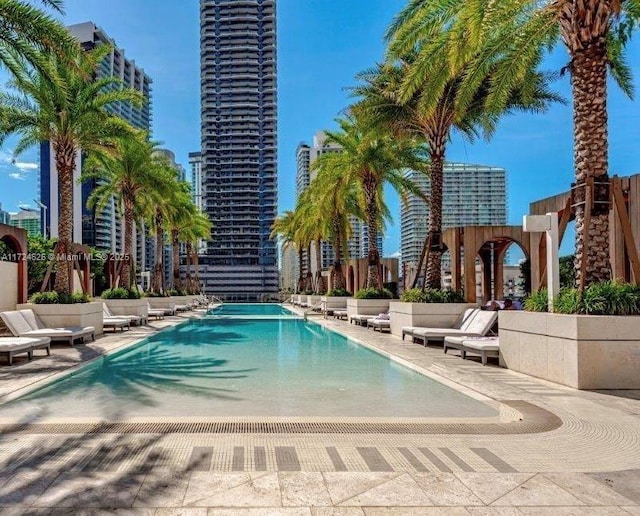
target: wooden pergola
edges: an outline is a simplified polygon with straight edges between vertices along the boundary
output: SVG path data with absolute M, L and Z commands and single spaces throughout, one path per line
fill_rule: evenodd
M 502 285 L 504 258 L 508 247 L 514 243 L 519 245 L 527 257 L 533 258 L 530 249 L 535 249 L 541 237 L 536 234 L 524 232 L 521 226 L 468 226 L 451 228 L 443 232 L 442 239 L 443 243 L 449 251 L 451 256 L 451 263 L 452 289 L 458 291 L 464 291 L 466 302 L 476 303 L 476 258 L 480 259 L 482 271 L 482 298 L 483 304 L 493 299 L 502 299 L 504 295 Z M 465 272 L 463 284 L 463 270 Z
M 28 249 L 28 244 L 27 231 L 23 229 L 3 224 L 0 224 L 0 240 L 5 243 L 10 250 L 10 254 L 15 256 L 15 261 L 18 267 L 18 274 L 17 283 L 18 287 L 17 298 L 17 303 L 24 303 L 27 301 L 28 287 L 27 269 Z
M 609 222 L 609 251 L 611 267 L 611 278 L 637 284 L 640 280 L 640 260 L 638 242 L 640 242 L 640 173 L 629 177 L 613 177 L 608 184 Z M 560 244 L 561 243 L 568 224 L 574 219 L 574 210 L 576 203 L 570 190 L 557 195 L 534 202 L 530 206 L 530 213 L 535 216 L 558 211 L 559 219 Z M 532 259 L 532 288 L 546 283 L 545 261 L 546 243 L 542 238 L 538 244 L 538 256 L 542 257 L 536 264 L 535 269 Z M 596 202 L 596 197 L 592 192 L 596 187 L 592 184 L 587 184 L 585 218 L 589 218 Z M 586 243 L 590 240 L 585 238 Z

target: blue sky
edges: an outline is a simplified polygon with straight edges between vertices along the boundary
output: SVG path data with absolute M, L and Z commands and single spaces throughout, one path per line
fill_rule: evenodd
M 280 211 L 294 206 L 295 148 L 300 141 L 310 141 L 316 130 L 333 127 L 335 117 L 350 101 L 344 88 L 354 84 L 353 75 L 378 61 L 383 53 L 382 34 L 392 18 L 405 4 L 405 0 L 278 0 L 279 166 L 279 199 Z M 199 82 L 199 2 L 195 0 L 110 0 L 107 8 L 104 0 L 66 0 L 65 24 L 92 21 L 103 28 L 153 79 L 153 135 L 176 153 L 177 160 L 187 167 L 187 153 L 200 148 Z M 570 105 L 557 106 L 545 115 L 517 115 L 504 119 L 491 142 L 468 143 L 455 136 L 449 147 L 447 159 L 505 167 L 508 172 L 509 222 L 519 224 L 531 201 L 563 191 L 569 186 L 572 176 L 572 129 Z M 609 98 L 611 174 L 627 175 L 640 172 L 640 102 L 627 100 L 613 85 Z M 37 150 L 27 152 L 12 164 L 12 142 L 8 140 L 0 152 L 0 200 L 4 209 L 15 210 L 20 202 L 32 203 L 37 195 Z M 388 230 L 384 254 L 391 254 L 399 249 L 399 208 L 397 198 L 389 196 L 396 225 Z M 640 96 L 640 38 L 635 38 L 629 49 L 629 62 L 635 69 L 635 84 Z M 565 63 L 565 52 L 560 48 L 547 62 L 547 66 L 556 70 Z M 557 82 L 557 89 L 569 98 L 568 79 Z M 570 245 L 565 245 L 562 250 L 570 251 Z

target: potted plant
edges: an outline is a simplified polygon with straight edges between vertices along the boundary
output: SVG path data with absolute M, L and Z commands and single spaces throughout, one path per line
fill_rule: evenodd
M 400 301 L 390 301 L 389 309 L 391 324 L 391 331 L 393 335 L 402 336 L 402 327 L 451 327 L 466 309 L 476 307 L 474 303 L 466 303 L 462 294 L 454 291 L 441 289 L 428 289 L 414 288 L 404 292 Z
M 136 315 L 146 319 L 148 316 L 148 303 L 146 299 L 142 298 L 139 292 L 135 289 L 128 289 L 120 287 L 106 290 L 102 293 L 101 297 L 103 301 L 109 308 L 114 315 Z
M 388 289 L 364 288 L 356 292 L 354 298 L 347 300 L 347 313 L 349 317 L 356 314 L 365 315 L 375 315 L 388 312 L 390 300 L 393 298 L 393 294 Z
M 352 293 L 345 289 L 341 288 L 342 289 L 333 289 L 329 291 L 325 295 L 321 297 L 322 309 L 323 312 L 337 310 L 343 310 L 347 308 L 347 299 L 351 297 Z
M 71 294 L 52 292 L 39 292 L 32 295 L 27 303 L 17 305 L 17 309 L 31 309 L 47 327 L 67 327 L 76 326 L 81 327 L 94 326 L 96 335 L 103 334 L 103 308 L 101 302 L 92 302 L 88 295 L 83 293 L 75 293 Z
M 609 281 L 590 285 L 581 293 L 575 288 L 563 288 L 553 303 L 553 313 L 547 312 L 547 293 L 544 289 L 525 299 L 525 311 L 501 311 L 499 315 L 500 361 L 502 366 L 533 376 L 579 389 L 640 389 L 640 287 L 632 285 Z

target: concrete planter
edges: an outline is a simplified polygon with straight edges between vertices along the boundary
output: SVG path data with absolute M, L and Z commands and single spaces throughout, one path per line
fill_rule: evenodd
M 347 302 L 347 313 L 349 317 L 356 314 L 363 315 L 377 315 L 381 313 L 385 313 L 389 311 L 390 301 L 389 299 L 360 299 L 350 298 Z
M 500 359 L 501 365 L 526 374 L 578 389 L 640 389 L 640 316 L 599 316 L 554 314 L 517 311 L 503 311 L 499 313 Z
M 295 303 L 298 305 L 300 305 L 304 303 L 307 303 L 307 297 L 309 297 L 305 294 L 299 294 L 293 297 L 295 297 Z
M 146 299 L 149 303 L 152 308 L 164 309 L 171 308 L 175 308 L 175 305 L 178 304 L 175 297 L 148 297 L 144 299 Z
M 95 334 L 99 335 L 103 333 L 103 306 L 102 301 L 95 301 L 95 302 L 71 304 L 33 304 L 29 303 L 16 305 L 18 309 L 31 309 L 40 319 L 45 326 L 53 328 L 77 326 L 80 327 L 93 326 L 95 329 Z
M 103 301 L 109 308 L 114 315 L 114 316 L 123 315 L 135 315 L 147 319 L 148 317 L 148 302 L 147 298 L 142 298 L 138 299 L 104 299 Z
M 392 334 L 402 337 L 402 327 L 412 326 L 431 327 L 451 327 L 464 312 L 467 308 L 476 308 L 477 305 L 470 303 L 412 303 L 396 301 L 391 301 L 389 307 Z
M 322 309 L 323 311 L 340 310 L 345 310 L 347 307 L 347 303 L 350 297 L 344 296 L 321 296 Z
M 186 296 L 170 296 L 170 297 L 176 305 L 187 305 L 188 303 L 188 296 L 184 295 Z

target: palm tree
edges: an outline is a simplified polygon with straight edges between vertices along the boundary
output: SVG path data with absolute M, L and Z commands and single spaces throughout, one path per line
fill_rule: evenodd
M 296 248 L 298 256 L 298 268 L 299 274 L 297 288 L 298 293 L 304 289 L 304 280 L 302 274 L 304 258 L 303 249 L 299 235 L 298 228 L 298 218 L 295 211 L 288 210 L 274 220 L 270 237 L 273 238 L 277 236 L 281 237 L 283 246 L 287 246 L 292 245 Z
M 445 51 L 451 63 L 468 59 L 471 72 L 465 79 L 461 89 L 467 93 L 487 75 L 486 63 L 501 62 L 491 82 L 488 104 L 495 110 L 505 105 L 511 84 L 538 63 L 542 55 L 562 41 L 569 54 L 569 62 L 565 69 L 570 72 L 573 100 L 575 185 L 573 189 L 576 221 L 575 262 L 578 284 L 582 288 L 591 283 L 608 279 L 610 275 L 608 232 L 609 210 L 607 82 L 607 68 L 626 94 L 632 95 L 630 72 L 623 58 L 624 47 L 640 17 L 640 0 L 501 0 L 497 2 L 450 2 L 446 0 L 413 0 L 399 15 L 389 30 L 391 53 L 397 57 L 414 48 L 420 48 L 420 58 L 404 88 L 404 95 L 411 95 L 419 88 L 430 69 L 429 61 Z M 594 204 L 586 209 L 590 197 Z
M 172 260 L 173 264 L 172 281 L 172 289 L 177 290 L 183 290 L 183 284 L 180 275 L 180 244 L 183 237 L 193 222 L 198 210 L 191 198 L 191 194 L 190 185 L 184 181 L 179 181 L 173 196 L 168 203 L 166 216 L 165 216 L 170 233 L 170 240 L 172 248 Z
M 188 226 L 182 233 L 182 238 L 185 244 L 186 256 L 186 269 L 185 286 L 187 293 L 192 294 L 200 293 L 200 286 L 198 268 L 198 242 L 202 240 L 210 237 L 212 225 L 207 215 L 196 209 L 191 222 Z
M 122 286 L 130 288 L 133 280 L 132 267 L 134 223 L 143 219 L 150 198 L 160 199 L 160 195 L 154 195 L 159 184 L 152 153 L 156 144 L 148 140 L 146 132 L 140 132 L 135 135 L 120 139 L 111 153 L 97 153 L 88 158 L 84 178 L 94 178 L 100 180 L 87 201 L 88 208 L 101 212 L 114 197 L 124 221 L 124 260 L 120 277 Z
M 398 134 L 422 141 L 428 146 L 430 186 L 428 231 L 424 249 L 429 250 L 423 287 L 441 289 L 441 258 L 444 250 L 441 237 L 442 233 L 444 174 L 446 147 L 454 131 L 472 141 L 482 133 L 489 137 L 494 131 L 500 114 L 491 112 L 485 107 L 491 75 L 479 84 L 469 103 L 460 98 L 460 85 L 468 71 L 465 67 L 451 76 L 440 91 L 438 82 L 441 74 L 437 67 L 446 67 L 446 61 L 433 62 L 435 85 L 428 76 L 422 87 L 406 100 L 402 96 L 402 88 L 412 73 L 412 66 L 416 59 L 415 54 L 400 61 L 384 64 L 362 73 L 358 77 L 364 84 L 352 90 L 362 98 L 356 109 L 361 109 L 379 124 L 393 129 Z M 546 89 L 546 76 L 531 71 L 521 85 L 514 85 L 504 113 L 520 110 L 543 111 L 550 100 L 560 100 Z M 419 270 L 414 281 L 414 288 L 420 274 Z
M 311 259 L 311 244 L 314 244 L 315 249 L 316 275 L 314 280 L 314 294 L 323 294 L 326 289 L 322 272 L 322 244 L 328 235 L 328 230 L 326 214 L 318 203 L 313 188 L 309 187 L 301 195 L 298 200 L 296 208 L 298 223 L 297 231 L 300 233 L 301 237 L 309 243 L 309 262 Z
M 0 92 L 0 143 L 9 135 L 15 133 L 20 136 L 15 151 L 16 155 L 43 141 L 51 141 L 58 178 L 60 200 L 59 235 L 56 250 L 58 257 L 55 284 L 55 291 L 68 294 L 71 290 L 71 280 L 69 256 L 72 250 L 73 232 L 73 175 L 81 150 L 88 153 L 113 151 L 116 139 L 133 136 L 134 129 L 122 119 L 108 112 L 109 107 L 121 102 L 139 103 L 142 97 L 134 90 L 124 89 L 120 80 L 113 78 L 93 79 L 96 70 L 109 51 L 109 46 L 102 45 L 89 52 L 78 51 L 74 59 L 75 66 L 70 66 L 53 54 L 42 58 L 42 65 L 46 65 L 46 72 L 31 68 L 24 60 L 12 59 L 11 67 L 13 78 L 10 84 L 16 93 Z
M 347 242 L 351 235 L 352 231 L 351 219 L 355 217 L 362 218 L 363 213 L 359 206 L 355 187 L 348 182 L 348 176 L 341 174 L 339 167 L 333 165 L 334 160 L 339 160 L 334 152 L 322 154 L 312 165 L 312 170 L 316 171 L 317 175 L 306 190 L 311 192 L 310 196 L 314 201 L 315 208 L 320 214 L 324 233 L 330 241 L 333 252 L 333 264 L 331 282 L 333 289 L 346 289 L 345 275 L 342 266 L 342 259 L 348 259 L 348 249 Z
M 423 169 L 426 162 L 425 150 L 408 139 L 396 137 L 389 132 L 373 124 L 369 118 L 358 112 L 353 112 L 346 117 L 338 120 L 340 131 L 326 131 L 327 140 L 342 147 L 342 152 L 336 153 L 332 164 L 338 172 L 348 178 L 349 182 L 356 185 L 358 198 L 364 214 L 369 233 L 367 288 L 381 289 L 381 280 L 379 271 L 380 259 L 377 243 L 378 232 L 382 215 L 384 211 L 383 188 L 386 182 L 404 197 L 407 191 L 421 195 L 413 183 L 404 176 L 403 172 L 406 168 Z
M 46 71 L 46 55 L 43 51 L 55 53 L 62 58 L 68 58 L 79 51 L 79 44 L 62 24 L 38 8 L 24 1 L 16 0 L 3 0 L 0 4 L 0 23 L 2 27 L 0 31 L 0 62 L 12 68 L 15 63 L 16 54 L 27 60 L 31 65 Z M 63 2 L 59 0 L 40 0 L 39 3 L 44 7 L 53 9 L 56 13 L 62 13 Z

